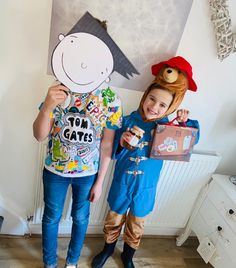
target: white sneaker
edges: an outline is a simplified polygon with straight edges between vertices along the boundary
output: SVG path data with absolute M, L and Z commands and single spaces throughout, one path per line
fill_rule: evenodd
M 78 265 L 71 265 L 67 264 L 66 263 L 65 268 L 78 268 Z

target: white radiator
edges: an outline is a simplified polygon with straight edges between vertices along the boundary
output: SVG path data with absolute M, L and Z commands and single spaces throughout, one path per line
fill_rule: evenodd
M 172 235 L 176 235 L 180 230 L 184 228 L 193 207 L 195 201 L 202 187 L 206 184 L 217 167 L 221 158 L 220 156 L 214 153 L 204 153 L 196 152 L 192 154 L 190 162 L 165 161 L 162 171 L 158 186 L 156 202 L 154 210 L 147 218 L 145 225 L 145 234 Z M 99 201 L 91 206 L 90 218 L 90 222 L 87 233 L 102 233 L 104 219 L 108 209 L 108 205 L 106 200 L 113 174 L 114 168 L 114 162 L 112 162 L 106 176 L 103 187 L 103 193 Z M 42 176 L 43 162 L 46 146 L 41 144 L 39 155 L 40 163 L 38 173 L 38 180 L 34 210 L 33 220 L 30 225 L 31 233 L 41 233 L 41 223 L 43 211 L 42 182 Z M 59 233 L 63 234 L 70 233 L 71 227 L 71 219 L 70 215 L 71 205 L 71 193 L 69 189 L 65 205 L 63 215 L 60 225 Z

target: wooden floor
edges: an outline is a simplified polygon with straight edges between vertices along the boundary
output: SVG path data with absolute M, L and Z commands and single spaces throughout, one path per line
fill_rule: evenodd
M 196 250 L 198 243 L 196 239 L 192 238 L 188 239 L 182 247 L 177 247 L 174 238 L 158 238 L 143 238 L 141 244 L 134 257 L 135 268 L 140 268 L 142 267 L 149 268 L 205 268 L 213 266 L 205 264 L 199 255 Z M 0 236 L 0 268 L 43 268 L 41 257 L 41 237 L 10 237 Z M 90 265 L 92 257 L 102 249 L 104 241 L 102 237 L 88 237 L 85 241 L 80 260 L 79 265 L 80 268 L 92 267 Z M 116 250 L 112 257 L 107 262 L 104 266 L 104 268 L 110 268 L 123 267 L 120 259 L 120 255 L 123 245 L 122 239 L 117 244 Z M 65 260 L 69 238 L 59 238 L 58 247 L 58 253 L 59 263 L 58 268 L 63 268 Z

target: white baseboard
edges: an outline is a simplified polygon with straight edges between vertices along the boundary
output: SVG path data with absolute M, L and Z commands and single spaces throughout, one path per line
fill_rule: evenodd
M 183 230 L 183 228 L 156 227 L 152 227 L 146 226 L 148 227 L 145 227 L 144 235 L 148 235 L 171 236 L 178 236 Z M 103 225 L 89 225 L 87 230 L 87 234 L 103 234 Z M 60 224 L 59 229 L 59 234 L 63 235 L 65 234 L 66 235 L 71 233 L 71 225 L 67 223 L 63 224 Z M 41 234 L 41 224 L 30 224 L 30 233 L 33 234 Z

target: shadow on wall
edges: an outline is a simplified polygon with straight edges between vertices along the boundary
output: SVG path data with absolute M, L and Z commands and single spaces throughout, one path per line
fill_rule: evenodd
M 9 209 L 7 209 L 3 208 L 2 204 L 0 204 L 0 230 L 1 234 L 14 235 L 25 235 L 28 231 L 28 229 L 26 221 L 25 221 L 15 213 Z M 9 207 L 7 206 L 5 205 L 5 207 Z
M 232 138 L 236 136 L 236 110 L 234 101 L 226 101 L 219 112 L 215 123 L 209 135 L 212 145 L 218 148 L 218 153 L 222 154 L 222 159 L 220 164 L 218 168 L 217 167 L 217 172 L 221 174 L 227 174 L 231 175 L 236 174 L 235 158 L 236 148 L 236 144 Z M 222 124 L 222 127 L 219 126 Z

